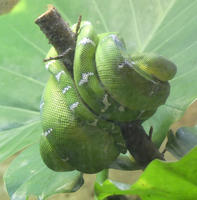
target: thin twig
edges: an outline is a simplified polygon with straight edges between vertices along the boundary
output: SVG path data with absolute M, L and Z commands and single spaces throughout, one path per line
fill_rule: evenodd
M 81 23 L 82 17 L 81 14 L 78 19 L 78 21 L 76 29 L 76 31 L 75 35 L 76 33 L 75 37 L 75 41 L 77 41 L 77 39 L 79 32 L 80 27 Z
M 69 47 L 64 53 L 55 57 L 51 57 L 44 59 L 44 62 L 47 62 L 51 60 L 57 60 L 62 59 L 72 51 L 71 47 L 70 49 Z

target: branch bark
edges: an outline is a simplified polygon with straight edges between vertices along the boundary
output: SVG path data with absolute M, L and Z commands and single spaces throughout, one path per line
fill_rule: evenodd
M 62 60 L 65 65 L 68 69 L 68 70 L 72 72 L 74 53 L 76 43 L 75 38 L 75 33 L 70 29 L 69 24 L 64 21 L 59 13 L 56 8 L 51 5 L 49 5 L 48 10 L 36 19 L 35 22 L 37 24 L 48 39 L 50 44 L 54 45 L 53 46 L 56 50 L 58 54 L 58 55 L 62 55 L 67 49 L 71 48 L 72 50 L 71 52 L 62 58 Z
M 122 134 L 125 140 L 127 148 L 128 149 L 130 153 L 139 164 L 145 167 L 153 160 L 156 159 L 165 160 L 163 154 L 159 152 L 159 151 L 154 144 L 151 139 L 146 133 L 144 129 L 141 124 L 141 121 L 135 121 L 133 122 L 122 124 L 121 125 Z

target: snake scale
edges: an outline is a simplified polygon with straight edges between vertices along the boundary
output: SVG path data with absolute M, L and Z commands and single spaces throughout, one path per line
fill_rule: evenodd
M 44 90 L 40 106 L 43 131 L 40 141 L 40 150 L 41 156 L 45 164 L 51 169 L 57 171 L 68 171 L 77 169 L 82 172 L 89 173 L 96 173 L 103 169 L 108 168 L 111 163 L 117 158 L 120 153 L 125 153 L 127 149 L 123 138 L 119 124 L 125 122 L 131 122 L 137 120 L 145 121 L 154 114 L 159 106 L 165 103 L 170 91 L 170 87 L 168 80 L 172 79 L 176 72 L 176 67 L 172 62 L 161 56 L 143 53 L 130 56 L 123 40 L 117 33 L 113 32 L 98 34 L 95 31 L 93 25 L 89 22 L 84 20 L 81 24 L 76 44 L 73 66 L 73 74 L 70 73 L 60 60 L 51 60 L 46 63 L 46 68 L 51 74 Z M 46 57 L 58 55 L 52 47 Z M 74 25 L 71 30 L 75 31 L 77 25 Z

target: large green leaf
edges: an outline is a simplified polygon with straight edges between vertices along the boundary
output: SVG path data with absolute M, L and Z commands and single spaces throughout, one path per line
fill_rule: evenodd
M 29 145 L 39 140 L 39 136 L 42 132 L 40 124 L 39 107 L 40 98 L 44 87 L 44 83 L 47 79 L 47 73 L 45 73 L 42 64 L 42 59 L 44 56 L 48 45 L 47 41 L 44 37 L 41 42 L 37 39 L 43 36 L 39 31 L 35 31 L 34 19 L 38 14 L 34 13 L 35 10 L 32 5 L 32 10 L 30 13 L 31 8 L 27 9 L 29 3 L 25 1 L 20 1 L 19 3 L 10 14 L 6 15 L 0 17 L 1 31 L 0 36 L 1 34 L 0 41 L 1 42 L 0 53 L 0 110 L 0 160 L 4 160 L 11 155 Z M 42 7 L 44 10 L 45 3 L 43 3 Z M 40 47 L 39 44 L 43 44 Z
M 77 171 L 65 172 L 55 172 L 47 168 L 45 164 L 43 163 L 39 153 L 39 147 L 37 143 L 23 152 L 12 162 L 4 176 L 4 180 L 5 180 L 8 193 L 12 200 L 26 200 L 28 196 L 35 196 L 40 199 L 44 199 L 49 196 L 56 193 L 69 192 L 73 192 L 80 188 L 83 183 L 83 179 L 81 173 Z
M 166 147 L 167 150 L 172 153 L 175 157 L 179 159 L 182 157 L 193 148 L 197 145 L 197 126 L 193 126 L 195 127 L 183 127 L 177 130 L 177 131 L 175 134 L 175 136 L 171 130 L 168 134 L 168 141 Z
M 138 195 L 144 200 L 192 200 L 196 199 L 197 193 L 197 172 L 196 168 L 197 164 L 197 147 L 179 161 L 170 163 L 165 162 L 157 160 L 153 161 L 146 169 L 144 173 L 142 174 L 140 178 L 134 185 L 130 186 L 126 184 L 114 182 L 107 179 L 103 184 L 96 183 L 95 188 L 99 200 L 101 200 L 111 195 L 120 194 L 125 194 Z

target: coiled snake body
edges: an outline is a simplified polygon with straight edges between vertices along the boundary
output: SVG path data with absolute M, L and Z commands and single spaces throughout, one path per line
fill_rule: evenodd
M 90 173 L 95 173 L 109 166 L 117 157 L 121 152 L 124 153 L 126 149 L 119 125 L 120 123 L 138 120 L 145 120 L 152 116 L 160 105 L 164 104 L 169 94 L 170 88 L 168 81 L 172 78 L 176 72 L 176 68 L 174 64 L 163 57 L 150 54 L 137 54 L 131 57 L 127 52 L 124 42 L 117 33 L 112 33 L 96 34 L 92 25 L 90 22 L 83 22 L 81 26 L 77 40 L 73 66 L 73 75 L 69 73 L 67 69 L 60 60 L 54 60 L 47 62 L 46 67 L 51 75 L 44 92 L 41 104 L 41 117 L 43 132 L 40 142 L 40 150 L 43 160 L 48 167 L 56 171 L 67 171 L 76 169 L 83 172 Z M 49 52 L 48 56 L 52 56 L 57 55 L 53 47 Z M 77 26 L 73 26 L 74 31 Z

